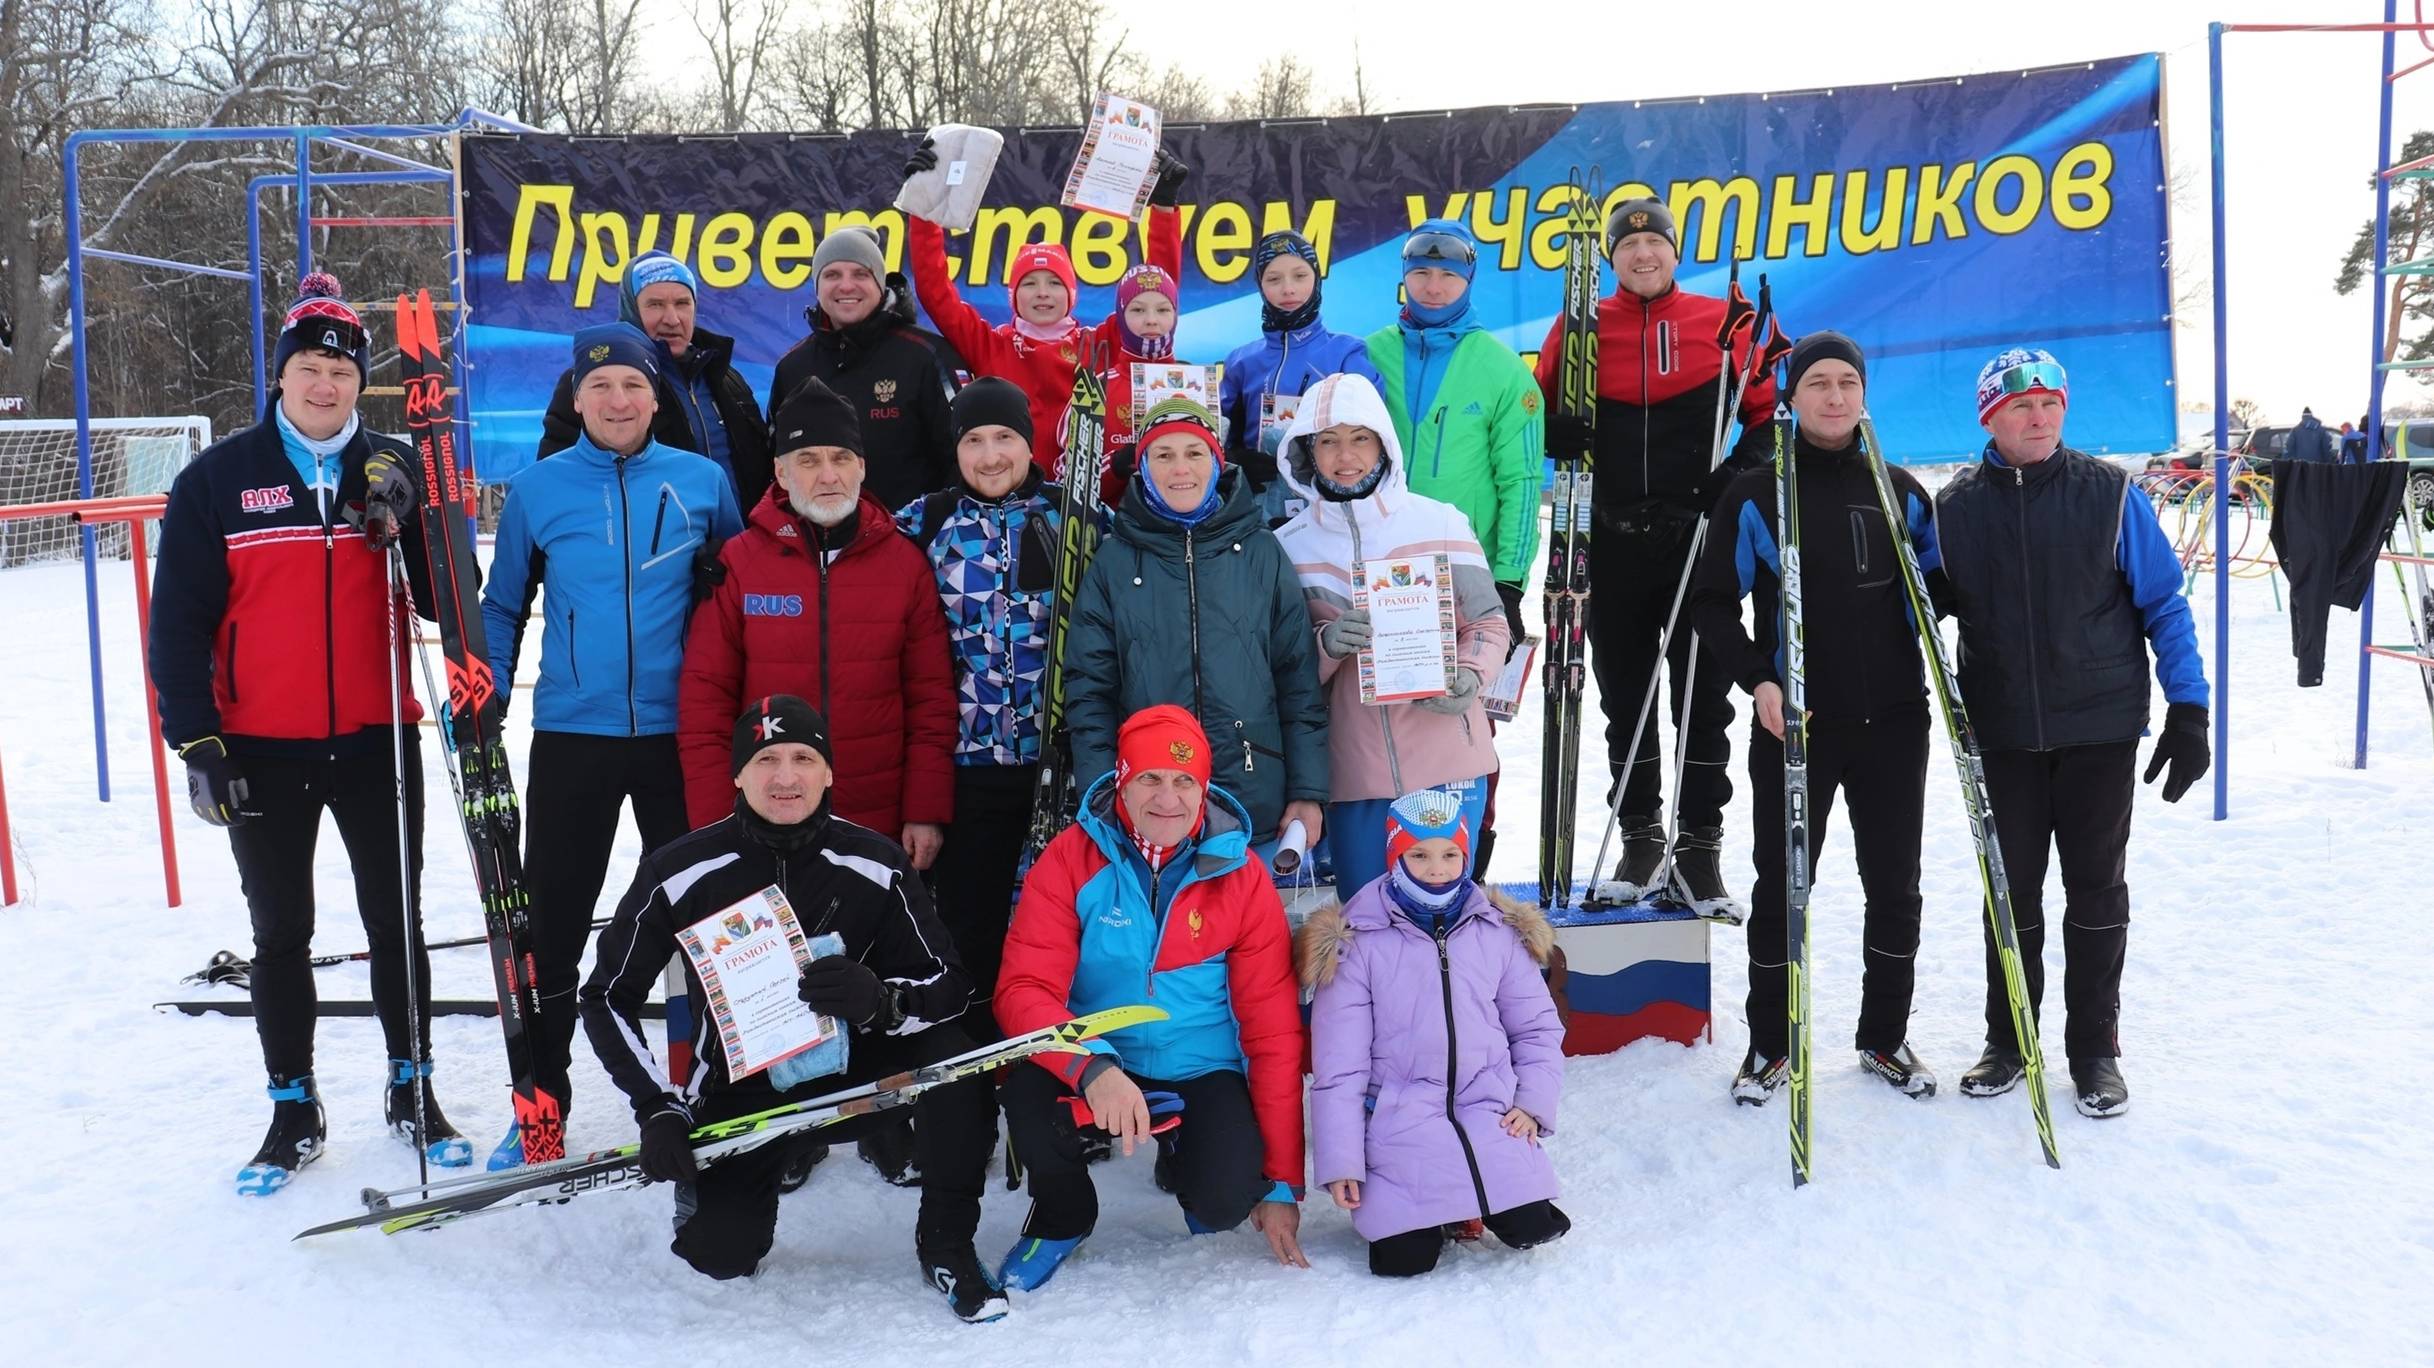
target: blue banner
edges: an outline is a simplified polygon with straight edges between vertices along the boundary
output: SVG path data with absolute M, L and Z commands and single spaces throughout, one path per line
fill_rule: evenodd
M 1167 129 L 1166 144 L 1194 169 L 1183 193 L 1184 277 L 1178 355 L 1210 363 L 1257 336 L 1259 301 L 1248 263 L 1259 234 L 1291 225 L 1317 244 L 1329 327 L 1362 334 L 1393 324 L 1399 305 L 1399 240 L 1423 217 L 1463 217 L 1482 240 L 1475 301 L 1486 324 L 1525 356 L 1539 348 L 1560 305 L 1566 187 L 1576 173 L 1602 180 L 1607 201 L 1653 193 L 1672 205 L 1683 241 L 1682 288 L 1720 294 L 1729 257 L 1739 257 L 1746 288 L 1767 273 L 1786 332 L 1835 327 L 1867 348 L 1870 405 L 1890 455 L 1909 463 L 1962 460 L 1981 448 L 1973 381 L 1985 359 L 2008 345 L 2044 346 L 2063 360 L 2074 381 L 2065 440 L 2093 453 L 2167 452 L 2175 440 L 2160 56 L 2147 54 L 2049 70 L 1793 93 Z M 460 158 L 470 320 L 464 350 L 478 473 L 500 480 L 532 459 L 544 408 L 577 327 L 614 318 L 624 262 L 652 246 L 683 256 L 703 278 L 700 325 L 735 336 L 737 366 L 764 396 L 774 361 L 807 333 L 811 255 L 820 237 L 848 223 L 876 228 L 897 270 L 906 244 L 893 200 L 911 138 L 896 133 L 706 139 L 466 135 Z M 1019 243 L 1049 239 L 1069 246 L 1083 287 L 1076 316 L 1093 322 L 1113 307 L 1113 285 L 1143 251 L 1141 225 L 1055 208 L 1079 133 L 1011 130 L 975 231 L 950 240 L 962 294 L 992 320 L 1006 318 L 1005 268 Z

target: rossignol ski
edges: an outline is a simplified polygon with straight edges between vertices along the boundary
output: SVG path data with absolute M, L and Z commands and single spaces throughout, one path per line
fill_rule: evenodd
M 1545 650 L 1539 901 L 1543 908 L 1563 907 L 1571 902 L 1581 710 L 1584 695 L 1594 441 L 1576 450 L 1550 452 L 1554 462 L 1548 562 L 1544 583 Z M 1599 272 L 1599 195 L 1572 168 L 1557 413 L 1594 429 L 1597 408 Z
M 527 1161 L 549 1161 L 564 1157 L 564 1105 L 536 1083 L 534 1039 L 539 1020 L 533 935 L 521 864 L 520 813 L 502 733 L 503 701 L 490 669 L 478 596 L 479 580 L 455 446 L 448 386 L 449 373 L 429 292 L 398 296 L 396 313 L 408 426 L 421 470 L 424 503 L 421 521 L 446 671 L 441 733 L 454 758 L 458 805 L 472 858 L 508 1060 L 515 1114 Z
M 2028 998 L 2009 885 L 1994 822 L 1981 752 L 1936 622 L 1935 613 L 1899 501 L 1886 470 L 1872 420 L 1863 415 L 1857 434 L 1903 575 L 1912 619 L 1916 626 L 1945 723 L 1977 857 L 1985 914 L 1997 948 L 2038 1138 L 2048 1167 L 2060 1168 L 2045 1085 L 2038 1032 Z
M 1080 801 L 1065 722 L 1065 652 L 1074 601 L 1100 540 L 1103 509 L 1101 486 L 1105 457 L 1106 391 L 1098 369 L 1104 360 L 1104 350 L 1077 365 L 1067 412 L 1065 454 L 1060 476 L 1058 558 L 1042 685 L 1040 766 L 1025 853 L 1026 865 L 1068 824 Z
M 708 1164 L 852 1117 L 903 1108 L 928 1089 L 986 1072 L 1040 1053 L 1070 1050 L 1084 1040 L 1168 1017 L 1162 1008 L 1137 1004 L 1093 1013 L 855 1087 L 697 1128 L 691 1133 L 697 1162 Z M 444 1180 L 388 1192 L 366 1189 L 362 1195 L 367 1212 L 302 1231 L 296 1239 L 373 1226 L 388 1234 L 436 1227 L 470 1216 L 524 1205 L 561 1203 L 587 1193 L 644 1186 L 654 1182 L 640 1168 L 638 1142 L 573 1158 Z
M 1786 952 L 1788 1031 L 1788 1103 L 1793 1184 L 1796 1189 L 1810 1181 L 1812 1133 L 1809 950 L 1807 914 L 1811 886 L 1805 692 L 1805 632 L 1802 603 L 1802 558 L 1796 463 L 1793 458 L 1789 407 L 1779 407 L 1774 421 L 1773 450 L 1778 516 L 1781 614 L 1780 637 L 1784 658 L 1783 747 L 1784 753 Z

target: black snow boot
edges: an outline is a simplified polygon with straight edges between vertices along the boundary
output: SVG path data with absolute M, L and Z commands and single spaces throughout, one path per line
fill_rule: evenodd
M 1666 832 L 1661 824 L 1653 822 L 1625 823 L 1621 833 L 1623 850 L 1614 874 L 1614 897 L 1619 901 L 1634 901 L 1662 890 L 1661 878 L 1665 858 Z
M 969 1323 L 983 1323 L 1006 1317 L 1011 1307 L 1007 1296 L 981 1265 L 970 1242 L 934 1251 L 922 1251 L 918 1254 L 925 1281 L 947 1297 L 951 1310 L 959 1319 Z
M 408 1146 L 422 1149 L 429 1163 L 441 1167 L 469 1167 L 472 1159 L 470 1143 L 447 1121 L 429 1087 L 430 1063 L 426 1058 L 419 1068 L 405 1060 L 391 1059 L 384 1115 L 391 1133 Z M 421 1091 L 423 1133 L 416 1135 L 416 1091 Z
M 1960 1086 L 1962 1095 L 1972 1097 L 1991 1097 L 2006 1093 L 2019 1084 L 2024 1075 L 2025 1063 L 2018 1051 L 2006 1045 L 1989 1043 L 1979 1061 L 1963 1075 Z
M 859 1141 L 857 1145 L 858 1156 L 876 1170 L 885 1182 L 898 1187 L 918 1187 L 921 1181 L 913 1128 L 914 1122 L 910 1116 L 902 1116 L 889 1122 Z
M 309 1074 L 290 1078 L 271 1075 L 267 1091 L 274 1103 L 274 1113 L 268 1132 L 252 1160 L 239 1171 L 235 1183 L 239 1196 L 269 1196 L 284 1187 L 302 1167 L 321 1156 L 326 1144 L 326 1124 L 323 1110 L 315 1094 L 313 1077 Z
M 1908 1043 L 1904 1042 L 1897 1050 L 1890 1053 L 1870 1050 L 1859 1050 L 1859 1059 L 1863 1068 L 1883 1079 L 1897 1091 L 1913 1097 L 1932 1097 L 1936 1091 L 1936 1077 L 1920 1060 Z
M 2071 1059 L 2069 1067 L 2074 1086 L 2076 1108 L 2081 1114 L 2093 1118 L 2108 1118 L 2125 1113 L 2129 1102 L 2129 1093 L 2114 1057 Z
M 1702 917 L 1738 926 L 1747 921 L 1746 909 L 1729 894 L 1721 877 L 1719 865 L 1723 834 L 1721 827 L 1684 828 L 1677 839 L 1672 872 L 1676 892 Z
M 806 1184 L 813 1169 L 827 1157 L 829 1147 L 824 1144 L 804 1144 L 797 1147 L 789 1156 L 780 1173 L 779 1190 L 782 1195 L 797 1191 Z

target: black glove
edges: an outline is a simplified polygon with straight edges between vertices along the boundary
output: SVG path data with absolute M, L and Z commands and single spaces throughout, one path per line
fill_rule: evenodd
M 364 464 L 366 488 L 363 504 L 347 509 L 348 521 L 358 527 L 374 549 L 386 549 L 397 541 L 405 514 L 419 506 L 420 496 L 407 462 L 399 453 L 375 448 Z
M 1156 178 L 1147 202 L 1154 206 L 1174 207 L 1178 204 L 1181 187 L 1189 175 L 1189 166 L 1162 147 L 1157 152 L 1153 166 Z
M 1697 513 L 1712 514 L 1721 498 L 1725 487 L 1741 472 L 1730 464 L 1714 466 L 1703 475 L 1693 489 L 1692 502 Z
M 239 765 L 228 755 L 222 739 L 214 734 L 180 747 L 180 757 L 186 762 L 190 805 L 203 821 L 218 827 L 231 827 L 262 814 L 250 807 L 249 785 Z
M 1505 582 L 1497 582 L 1496 587 L 1510 631 L 1510 646 L 1519 647 L 1526 633 L 1523 611 L 1525 591 L 1522 585 Z
M 643 1122 L 640 1131 L 640 1165 L 644 1174 L 655 1181 L 679 1183 L 694 1181 L 700 1171 L 690 1136 L 692 1120 L 680 1110 L 670 1107 L 654 1114 Z
M 815 1011 L 857 1027 L 870 1026 L 890 1007 L 890 994 L 877 974 L 859 961 L 843 955 L 830 955 L 815 960 L 800 972 L 797 996 Z
M 1550 412 L 1546 420 L 1545 437 L 1546 452 L 1551 456 L 1560 458 L 1591 454 L 1594 440 L 1594 424 L 1588 419 Z
M 1228 462 L 1239 467 L 1256 492 L 1263 491 L 1275 482 L 1279 475 L 1279 464 L 1275 456 L 1254 447 L 1227 450 L 1225 458 Z
M 939 162 L 933 138 L 925 135 L 903 165 L 903 174 L 908 179 L 915 175 L 935 169 Z
M 695 603 L 707 602 L 727 580 L 727 569 L 720 557 L 723 539 L 705 538 L 703 545 L 696 551 L 692 566 L 692 598 Z
M 1137 452 L 1135 443 L 1126 443 L 1108 452 L 1108 468 L 1113 474 L 1119 485 L 1130 485 L 1137 471 Z
M 2157 739 L 2143 777 L 2150 784 L 2169 768 L 2161 790 L 2166 802 L 2177 802 L 2210 769 L 2209 712 L 2203 704 L 2173 703 L 2168 706 L 2165 726 Z

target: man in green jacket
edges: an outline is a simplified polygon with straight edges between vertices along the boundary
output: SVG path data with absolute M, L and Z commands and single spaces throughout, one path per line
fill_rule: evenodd
M 1431 218 L 1414 229 L 1403 244 L 1405 306 L 1396 324 L 1370 335 L 1367 346 L 1402 449 L 1408 458 L 1411 490 L 1461 509 L 1490 562 L 1516 646 L 1524 634 L 1521 605 L 1537 543 L 1544 446 L 1541 400 L 1532 372 L 1510 348 L 1487 332 L 1476 316 L 1469 294 L 1477 255 L 1475 239 L 1459 221 Z

